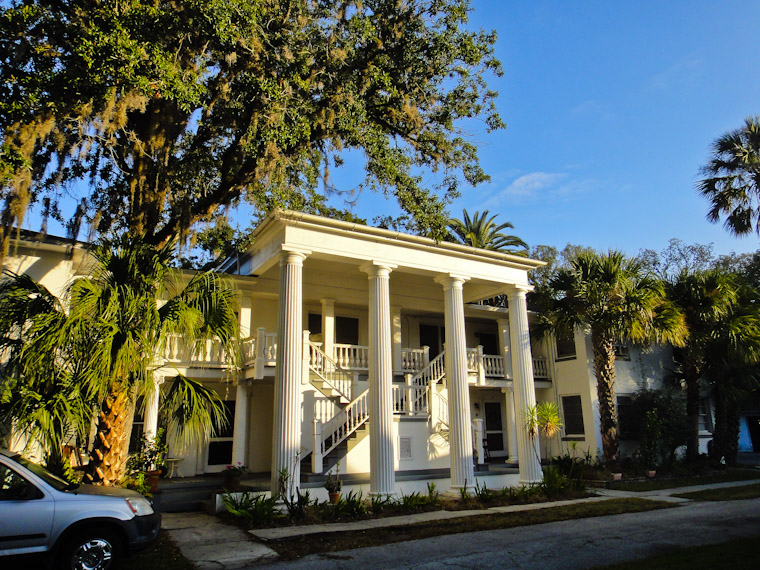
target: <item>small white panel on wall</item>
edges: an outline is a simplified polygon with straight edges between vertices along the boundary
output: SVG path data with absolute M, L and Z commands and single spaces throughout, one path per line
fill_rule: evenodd
M 412 443 L 412 436 L 399 436 L 399 460 L 403 461 L 406 460 L 413 460 Z

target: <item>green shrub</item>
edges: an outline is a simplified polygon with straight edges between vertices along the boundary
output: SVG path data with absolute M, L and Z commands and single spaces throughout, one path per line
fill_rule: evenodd
M 227 511 L 236 517 L 243 519 L 247 524 L 249 528 L 266 524 L 271 522 L 278 514 L 276 508 L 278 497 L 276 496 L 269 497 L 265 494 L 257 494 L 243 492 L 232 494 L 226 493 L 222 495 L 222 500 Z
M 334 513 L 336 518 L 345 517 L 354 519 L 359 518 L 367 513 L 367 506 L 361 491 L 357 493 L 351 490 L 345 498 L 340 498 L 334 508 Z

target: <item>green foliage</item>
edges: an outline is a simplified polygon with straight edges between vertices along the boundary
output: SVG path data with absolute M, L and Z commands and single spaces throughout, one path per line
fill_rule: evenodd
M 148 498 L 154 497 L 150 491 L 151 488 L 150 484 L 146 482 L 146 475 L 144 470 L 128 474 L 124 479 L 121 484 L 122 487 L 136 491 L 144 496 Z
M 0 170 L 4 181 L 4 242 L 30 203 L 49 197 L 57 217 L 60 186 L 88 179 L 82 211 L 102 232 L 123 230 L 146 235 L 154 245 L 212 219 L 219 208 L 246 200 L 260 213 L 276 208 L 324 209 L 325 195 L 338 191 L 329 180 L 329 167 L 341 164 L 341 153 L 348 148 L 363 156 L 366 178 L 356 190 L 368 189 L 395 196 L 402 210 L 432 237 L 442 238 L 446 232 L 445 204 L 458 194 L 460 183 L 476 184 L 487 179 L 479 164 L 476 149 L 461 129 L 471 119 L 481 119 L 487 131 L 504 127 L 485 77 L 502 72 L 493 54 L 495 34 L 469 30 L 467 0 L 306 1 L 211 0 L 183 1 L 106 0 L 102 2 L 15 0 L 0 7 L 0 45 L 6 55 L 0 74 L 4 88 L 0 104 L 0 131 L 3 143 Z M 423 186 L 425 169 L 442 173 L 440 186 L 432 190 Z
M 137 452 L 131 455 L 127 462 L 127 473 L 136 473 L 150 471 L 157 471 L 161 469 L 165 466 L 165 460 L 168 453 L 168 445 L 165 440 L 165 432 L 163 428 L 159 428 L 154 438 L 143 435 L 140 439 Z
M 246 492 L 239 493 L 226 493 L 222 495 L 222 500 L 227 511 L 236 517 L 243 519 L 249 528 L 263 526 L 273 521 L 278 514 L 276 507 L 278 499 L 277 495 L 269 497 L 265 494 L 257 494 Z
M 394 501 L 393 497 L 389 496 L 377 495 L 372 495 L 370 502 L 370 510 L 372 514 L 381 514 L 388 507 L 393 505 Z
M 367 506 L 361 491 L 358 492 L 350 491 L 347 496 L 340 498 L 334 509 L 334 514 L 336 518 L 343 517 L 354 519 L 364 516 L 367 512 Z
M 684 401 L 682 393 L 666 390 L 652 390 L 642 389 L 635 393 L 630 402 L 630 437 L 639 440 L 639 449 L 635 457 L 642 463 L 641 467 L 647 469 L 655 468 L 663 464 L 672 464 L 675 459 L 675 449 L 686 443 L 688 428 Z
M 547 497 L 551 497 L 562 494 L 569 488 L 571 483 L 567 476 L 561 473 L 559 469 L 552 465 L 543 467 L 543 477 L 541 482 L 536 485 Z
M 429 503 L 435 505 L 440 503 L 440 495 L 436 488 L 436 483 L 431 481 L 427 483 L 427 491 L 428 499 Z
M 683 316 L 665 297 L 662 282 L 645 273 L 641 262 L 614 250 L 604 254 L 583 251 L 573 258 L 567 268 L 559 270 L 545 289 L 538 292 L 537 301 L 542 310 L 538 322 L 532 329 L 537 336 L 543 336 L 551 332 L 557 335 L 573 334 L 577 328 L 591 333 L 591 337 L 600 414 L 600 428 L 606 461 L 610 465 L 618 460 L 617 412 L 615 406 L 615 360 L 614 343 L 623 341 L 640 342 L 659 341 L 682 345 L 686 330 Z
M 401 497 L 399 499 L 398 503 L 402 510 L 406 512 L 416 512 L 426 507 L 431 501 L 428 495 L 423 495 L 418 492 L 413 492 L 409 494 L 402 493 Z
M 149 368 L 161 354 L 172 335 L 178 335 L 196 351 L 209 339 L 218 338 L 234 360 L 233 342 L 238 338 L 234 294 L 226 280 L 212 273 L 201 273 L 188 278 L 172 271 L 173 249 L 171 243 L 157 249 L 140 238 L 126 237 L 100 243 L 91 250 L 95 262 L 88 278 L 75 279 L 67 289 L 68 314 L 62 309 L 63 303 L 28 276 L 8 275 L 0 284 L 0 346 L 8 349 L 9 359 L 5 371 L 0 412 L 42 443 L 48 453 L 60 453 L 63 443 L 88 440 L 91 418 L 116 395 L 126 398 L 126 414 L 137 397 L 153 395 L 155 388 Z M 170 416 L 169 430 L 182 441 L 194 435 L 209 435 L 222 410 L 218 395 L 198 383 L 179 375 L 171 383 L 165 405 Z M 117 453 L 109 460 L 117 472 L 125 465 L 127 437 L 108 428 L 102 415 L 98 416 L 98 430 L 113 442 L 100 451 Z M 90 467 L 97 469 L 100 458 L 91 460 Z M 100 445 L 102 438 L 94 437 L 92 445 Z
M 707 177 L 697 183 L 698 192 L 709 201 L 708 220 L 715 223 L 725 216 L 724 225 L 725 229 L 735 235 L 740 236 L 755 232 L 760 233 L 760 117 L 747 117 L 743 126 L 719 137 L 712 145 L 712 157 L 702 169 L 702 174 Z
M 476 211 L 472 218 L 465 208 L 462 221 L 456 218 L 449 220 L 448 226 L 452 231 L 454 240 L 473 247 L 513 253 L 519 252 L 524 254 L 528 248 L 527 244 L 517 236 L 504 234 L 501 230 L 515 227 L 509 221 L 497 225 L 494 221 L 497 215 L 493 215 L 489 219 L 487 210 L 482 213 Z
M 475 491 L 474 489 L 475 496 L 481 503 L 486 504 L 492 501 L 493 497 L 493 492 L 487 488 L 485 481 L 481 486 L 476 480 Z

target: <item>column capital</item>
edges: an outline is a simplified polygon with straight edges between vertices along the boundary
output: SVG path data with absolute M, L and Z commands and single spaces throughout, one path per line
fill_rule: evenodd
M 335 299 L 329 298 L 324 298 L 320 300 L 321 302 L 321 306 L 324 307 L 334 307 L 335 303 Z
M 392 271 L 398 267 L 397 265 L 388 263 L 379 262 L 373 260 L 360 266 L 360 271 L 367 273 L 369 278 L 376 277 L 388 277 Z
M 534 289 L 533 285 L 523 284 L 515 284 L 507 290 L 507 294 L 508 298 L 520 296 L 524 297 L 527 293 L 533 291 Z
M 307 256 L 311 254 L 311 251 L 305 250 L 286 249 L 282 249 L 279 254 L 280 266 L 287 265 L 302 265 Z
M 456 274 L 446 274 L 435 277 L 434 281 L 442 285 L 445 290 L 452 288 L 461 289 L 464 283 L 470 280 L 469 276 L 460 275 Z

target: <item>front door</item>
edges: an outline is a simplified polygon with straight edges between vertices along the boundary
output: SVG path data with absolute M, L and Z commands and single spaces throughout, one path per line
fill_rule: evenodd
M 501 403 L 497 402 L 484 402 L 485 420 L 485 437 L 487 444 L 490 457 L 502 457 L 507 455 L 505 444 L 505 437 L 503 426 Z
M 226 424 L 211 437 L 208 444 L 207 463 L 205 470 L 207 473 L 222 472 L 227 466 L 232 464 L 233 438 L 233 432 L 235 409 L 235 400 L 223 402 L 225 410 Z

